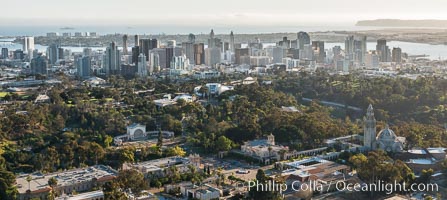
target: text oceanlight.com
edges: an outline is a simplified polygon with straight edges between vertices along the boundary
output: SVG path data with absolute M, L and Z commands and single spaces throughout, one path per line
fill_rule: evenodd
M 384 192 L 387 194 L 391 194 L 394 192 L 437 192 L 439 188 L 436 183 L 411 183 L 411 184 L 403 182 L 401 183 L 396 182 L 392 183 L 388 183 L 380 180 L 374 183 L 349 183 L 345 181 L 332 181 L 325 184 L 318 181 L 312 181 L 303 183 L 299 181 L 295 181 L 290 184 L 281 183 L 271 180 L 266 183 L 261 183 L 257 181 L 249 181 L 247 187 L 248 185 L 248 190 L 265 191 L 269 191 L 284 192 L 288 190 L 291 191 L 306 191 L 308 190 L 320 192 L 340 191 L 359 192 Z

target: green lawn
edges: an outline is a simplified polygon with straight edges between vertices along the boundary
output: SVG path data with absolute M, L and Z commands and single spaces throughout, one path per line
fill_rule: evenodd
M 0 92 L 0 98 L 3 98 L 8 94 L 10 93 L 6 92 Z

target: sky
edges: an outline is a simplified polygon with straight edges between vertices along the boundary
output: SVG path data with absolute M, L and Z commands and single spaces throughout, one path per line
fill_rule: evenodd
M 183 0 L 19 0 L 4 0 L 0 5 L 0 25 L 16 26 L 31 25 L 119 25 L 180 25 L 184 26 L 193 25 L 204 25 L 223 26 L 227 25 L 238 26 L 269 26 L 276 25 L 280 26 L 303 25 L 352 25 L 359 20 L 391 18 L 396 19 L 447 19 L 447 13 L 445 9 L 447 5 L 447 0 L 310 0 Z

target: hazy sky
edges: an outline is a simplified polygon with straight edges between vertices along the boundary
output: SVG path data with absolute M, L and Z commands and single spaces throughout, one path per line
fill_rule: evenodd
M 270 26 L 275 25 L 281 26 L 300 25 L 352 25 L 358 20 L 384 18 L 417 19 L 447 19 L 447 0 L 441 0 L 308 0 L 180 0 L 5 0 L 0 3 L 0 25 L 95 25 L 99 24 L 108 25 L 112 24 L 145 25 L 238 25 Z

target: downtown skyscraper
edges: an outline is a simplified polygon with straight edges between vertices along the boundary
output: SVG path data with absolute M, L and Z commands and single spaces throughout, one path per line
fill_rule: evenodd
M 31 70 L 31 74 L 34 75 L 47 75 L 48 61 L 42 54 L 39 54 L 39 55 L 31 60 L 30 66 Z
M 149 57 L 149 51 L 156 48 L 159 48 L 159 43 L 157 39 L 140 39 L 139 42 L 139 53 L 143 53 L 146 57 L 147 61 Z
M 116 75 L 120 73 L 120 65 L 121 61 L 120 56 L 120 51 L 119 51 L 117 46 L 116 46 L 115 42 L 113 42 L 109 44 L 109 45 L 106 49 L 104 57 L 104 61 L 103 65 L 104 73 L 107 75 Z
M 310 45 L 310 43 L 311 43 L 309 34 L 305 32 L 298 32 L 297 35 L 298 45 L 300 50 L 303 50 L 305 45 Z
M 124 36 L 123 34 L 123 54 L 126 55 L 128 54 L 128 37 L 126 33 Z
M 235 40 L 233 31 L 231 31 L 230 34 L 230 41 L 229 46 L 230 44 L 229 49 L 230 51 L 234 52 L 235 48 Z
M 32 52 L 34 49 L 34 37 L 24 37 L 23 40 L 23 44 L 22 49 L 24 52 L 25 53 L 29 55 L 33 53 Z
M 384 39 L 381 39 L 377 40 L 376 50 L 379 56 L 380 62 L 390 62 L 391 60 L 391 53 L 389 47 L 387 45 L 387 41 Z
M 53 65 L 57 63 L 57 61 L 64 58 L 64 49 L 60 47 L 56 44 L 51 44 L 47 49 L 47 55 L 49 64 Z
M 137 75 L 140 77 L 145 77 L 149 74 L 146 73 L 148 72 L 147 67 L 147 61 L 146 56 L 142 53 L 140 53 L 140 55 L 138 57 L 137 71 Z
M 82 78 L 86 78 L 90 76 L 91 76 L 91 57 L 89 56 L 84 56 L 77 58 L 76 63 L 77 68 L 77 72 L 78 76 Z

